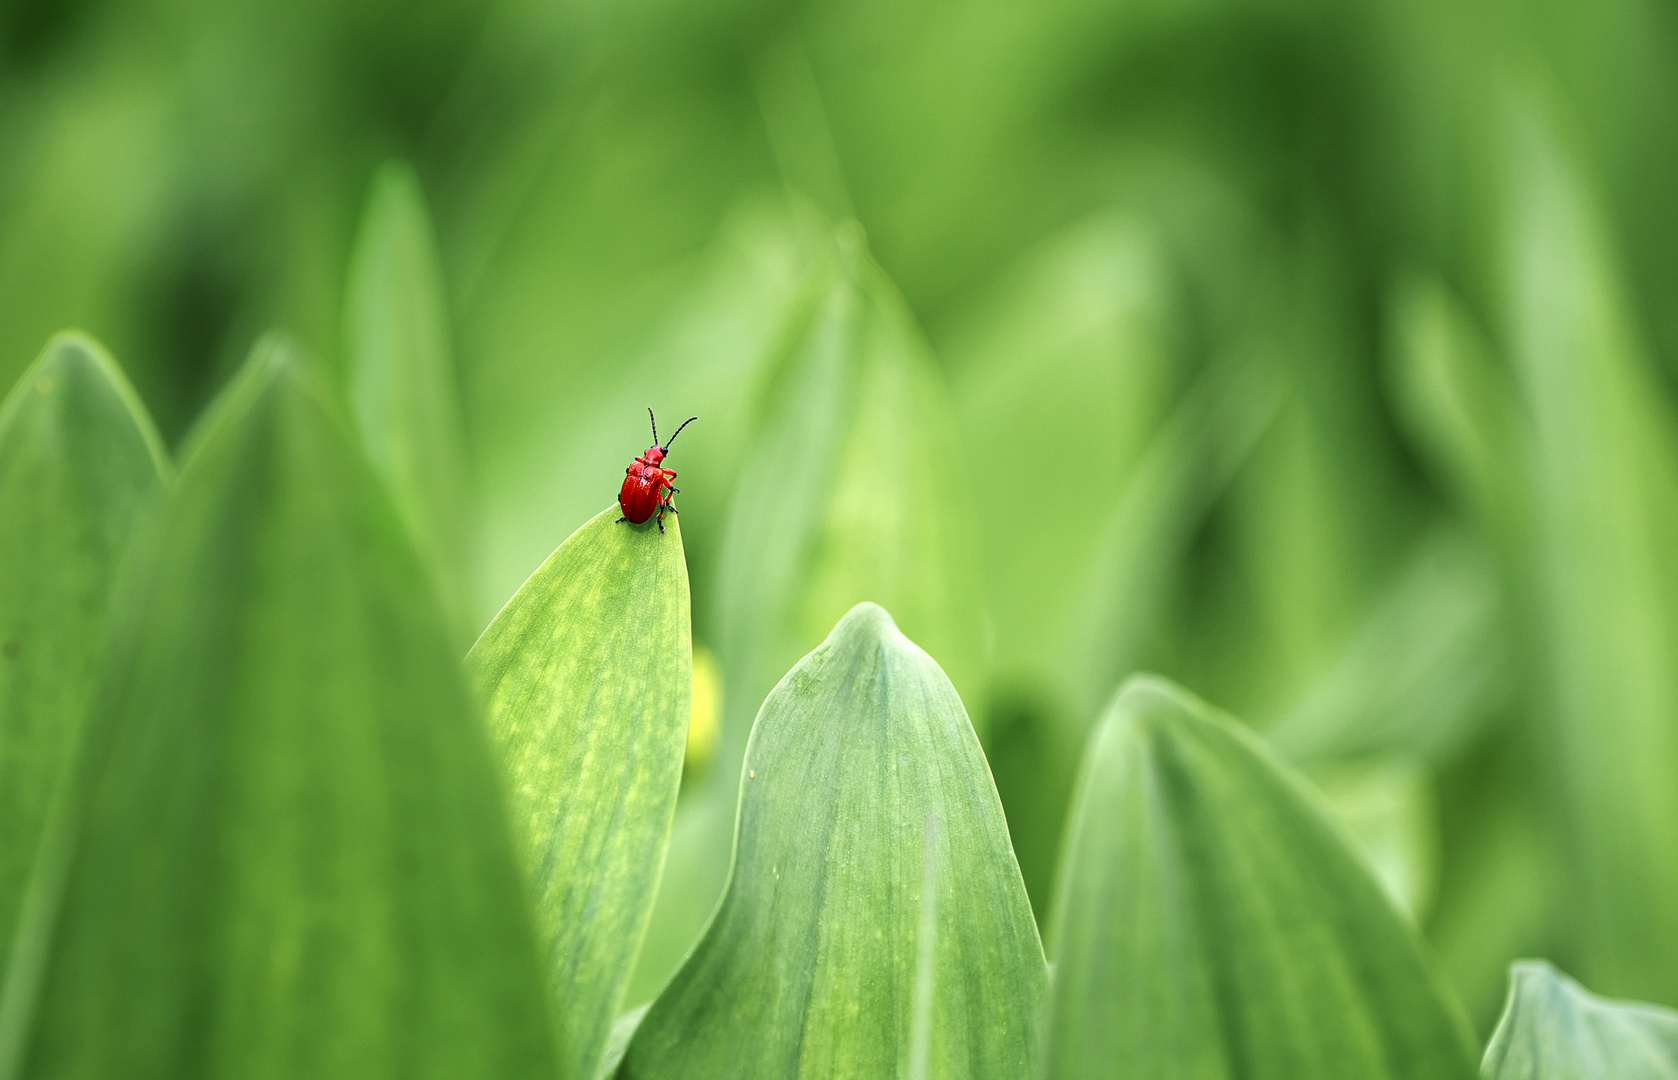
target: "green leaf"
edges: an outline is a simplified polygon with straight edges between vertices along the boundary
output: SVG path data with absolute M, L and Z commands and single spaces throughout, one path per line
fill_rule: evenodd
M 1471 1038 L 1427 966 L 1412 931 L 1306 787 L 1245 730 L 1167 682 L 1143 677 L 1125 684 L 1092 738 L 1069 825 L 1050 937 L 1056 975 L 1045 1044 L 1047 1078 L 1110 1076 L 1115 1062 L 1126 1062 L 1132 1075 L 1297 1080 L 1350 1077 L 1437 1080 L 1473 1075 Z
M 1507 994 L 1507 972 L 1510 956 L 1543 954 L 1556 948 L 1565 923 L 1566 889 L 1556 884 L 1566 880 L 1551 812 L 1522 787 L 1527 758 L 1506 753 L 1489 764 L 1476 759 L 1471 765 L 1476 801 L 1471 818 L 1444 816 L 1444 837 L 1451 855 L 1446 882 L 1425 925 L 1430 951 L 1478 1033 L 1492 1032 Z
M 1508 374 L 1494 363 L 1490 349 L 1468 311 L 1443 282 L 1429 276 L 1405 279 L 1393 290 L 1389 318 L 1392 337 L 1388 373 L 1398 413 L 1412 439 L 1457 502 L 1505 550 L 1518 542 L 1528 509 L 1529 479 L 1521 470 L 1524 424 Z
M 1067 228 L 1027 255 L 959 322 L 947 350 L 964 429 L 965 458 L 985 561 L 984 589 L 995 645 L 989 668 L 994 694 L 984 735 L 1028 887 L 1040 907 L 1050 891 L 1069 789 L 1088 730 L 1116 681 L 1134 670 L 1157 634 L 1198 527 L 1275 412 L 1275 389 L 1224 357 L 1189 384 L 1182 297 L 1166 236 L 1134 214 L 1108 210 Z M 1099 484 L 1079 465 L 1099 446 Z
M 1181 479 L 1199 477 L 1192 464 L 1200 431 L 1170 420 L 1184 365 L 1166 254 L 1154 232 L 1132 218 L 1108 212 L 1076 224 L 1026 256 L 955 331 L 948 353 L 959 404 L 986 566 L 986 598 L 996 623 L 995 677 L 1017 683 L 1069 684 L 1081 695 L 1090 659 L 1123 664 L 1079 635 L 1088 628 L 1085 608 L 1148 608 L 1143 596 L 1089 596 L 1096 577 L 1109 587 L 1168 581 L 1175 532 L 1151 526 L 1187 500 Z M 1170 476 L 1136 485 L 1150 457 L 1163 464 L 1174 454 L 1181 467 Z M 1087 458 L 1099 442 L 1101 483 L 1071 464 Z M 1045 525 L 1043 507 L 1061 509 L 1080 526 Z M 1090 541 L 1093 533 L 1133 538 L 1128 550 Z M 1076 709 L 1077 744 L 1093 710 Z M 1137 567 L 1109 565 L 1128 557 Z M 1110 678 L 1097 693 L 1111 692 Z
M 538 958 L 490 752 L 419 562 L 345 429 L 282 345 L 266 344 L 219 402 L 194 440 L 165 521 L 145 545 L 151 553 L 119 593 L 113 646 L 67 804 L 30 902 L 0 1012 L 0 1075 L 40 1077 L 551 1077 L 557 1074 Z
M 1588 140 L 1567 141 L 1543 93 L 1521 85 L 1509 94 L 1504 276 L 1512 358 L 1531 425 L 1527 461 L 1532 476 L 1533 511 L 1523 530 L 1533 599 L 1534 671 L 1548 738 L 1540 743 L 1560 784 L 1546 795 L 1564 829 L 1571 860 L 1566 892 L 1579 915 L 1568 922 L 1584 977 L 1607 992 L 1678 1005 L 1678 791 L 1678 667 L 1671 662 L 1678 639 L 1678 429 L 1661 380 L 1644 352 L 1616 272 L 1616 259 L 1579 154 Z
M 616 522 L 621 512 L 614 502 L 565 541 L 519 590 L 468 654 L 467 664 L 480 690 L 513 804 L 514 827 L 529 870 L 554 1000 L 565 1004 L 560 1021 L 574 1076 L 594 1075 L 651 916 L 681 780 L 692 679 L 688 580 L 678 516 L 667 516 L 667 531 Z
M 1507 700 L 1510 684 L 1501 591 L 1496 574 L 1478 543 L 1453 526 L 1439 526 L 1422 540 L 1389 589 L 1375 595 L 1337 655 L 1265 732 L 1268 741 L 1293 763 L 1392 753 L 1412 754 L 1435 764 L 1449 761 L 1482 730 L 1493 711 Z
M 735 779 L 755 711 L 776 680 L 853 605 L 864 600 L 884 604 L 939 657 L 957 688 L 973 696 L 981 690 L 981 609 L 969 502 L 951 492 L 948 475 L 935 463 L 961 459 L 952 411 L 936 365 L 900 295 L 868 254 L 860 229 L 853 221 L 828 233 L 758 404 L 754 435 L 732 497 L 716 569 L 711 637 L 726 673 L 721 744 L 704 786 L 685 802 L 675 830 L 688 836 L 671 850 L 670 882 L 654 914 L 662 929 L 652 939 L 633 984 L 649 995 L 662 985 L 704 925 L 726 872 Z
M 54 339 L 0 407 L 0 971 L 9 954 L 27 877 L 34 862 L 56 783 L 65 767 L 90 698 L 106 628 L 108 599 L 120 556 L 141 513 L 170 469 L 148 415 L 116 365 L 95 342 L 71 333 Z
M 1605 1000 L 1590 993 L 1545 961 L 1522 961 L 1512 966 L 1508 999 L 1503 1016 L 1487 1048 L 1481 1071 L 1485 1080 L 1678 1080 L 1678 1012 L 1640 1003 Z
M 936 663 L 899 632 L 883 608 L 865 602 L 852 609 L 821 645 L 793 668 L 766 699 L 751 737 L 741 781 L 734 863 L 727 891 L 703 938 L 640 1024 L 619 1075 L 629 1077 L 886 1077 L 910 1072 L 917 985 L 923 983 L 923 900 L 935 894 L 926 1076 L 1021 1077 L 1030 1074 L 1047 970 L 986 763 L 960 700 Z M 926 850 L 935 848 L 935 889 L 925 888 Z
M 978 605 L 973 580 L 977 565 L 962 501 L 950 499 L 945 475 L 926 464 L 949 457 L 956 441 L 952 412 L 934 363 L 901 298 L 870 257 L 855 223 L 835 231 L 831 249 L 810 274 L 808 302 L 762 398 L 758 431 L 733 498 L 719 568 L 717 638 L 729 679 L 724 730 L 732 763 L 740 759 L 753 710 L 775 680 L 853 605 L 865 599 L 885 604 L 964 676 L 976 678 Z
M 651 1002 L 646 1002 L 621 1015 L 615 1020 L 595 1074 L 595 1080 L 607 1080 L 615 1074 L 642 1020 L 651 1006 Z
M 398 508 L 439 588 L 450 620 L 465 634 L 469 621 L 466 580 L 469 491 L 458 391 L 436 246 L 418 179 L 407 165 L 390 161 L 375 176 L 351 260 L 345 302 L 345 351 L 350 401 L 368 457 L 395 495 Z
M 1420 925 L 1432 904 L 1438 857 L 1438 826 L 1434 792 L 1427 773 L 1419 761 L 1400 755 L 1315 764 L 1305 772 L 1338 823 L 1395 904 Z

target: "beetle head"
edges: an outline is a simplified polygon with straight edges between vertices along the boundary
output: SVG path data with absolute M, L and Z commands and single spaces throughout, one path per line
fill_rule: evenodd
M 669 446 L 686 426 L 698 417 L 691 417 L 680 425 L 671 438 L 662 445 L 658 445 L 658 437 L 656 425 L 656 419 L 650 406 L 648 410 L 654 438 L 654 444 L 643 454 L 641 459 L 649 466 L 658 466 L 669 452 Z

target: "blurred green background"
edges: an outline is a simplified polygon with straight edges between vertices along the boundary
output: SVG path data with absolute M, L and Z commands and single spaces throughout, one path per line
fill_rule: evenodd
M 1497 1015 L 1509 959 L 1546 954 L 1601 992 L 1678 1004 L 1678 544 L 1678 8 L 1652 2 L 1285 0 L 706 2 L 15 0 L 0 7 L 0 385 L 10 385 L 54 330 L 79 326 L 112 348 L 173 445 L 266 327 L 287 327 L 324 366 L 341 368 L 350 255 L 381 162 L 409 161 L 433 220 L 471 487 L 469 621 L 475 634 L 557 542 L 611 500 L 654 406 L 669 424 L 701 415 L 676 450 L 697 642 L 718 660 L 721 738 L 691 762 L 665 883 L 631 1002 L 651 996 L 698 930 L 726 870 L 737 760 L 768 687 L 857 599 L 881 601 L 952 676 L 984 740 L 1036 911 L 1045 910 L 1069 786 L 1089 723 L 1124 675 L 1159 670 L 1254 724 L 1313 777 L 1426 936 L 1483 1035 Z

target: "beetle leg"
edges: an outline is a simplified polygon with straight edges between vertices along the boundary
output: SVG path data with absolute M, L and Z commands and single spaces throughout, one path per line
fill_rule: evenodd
M 623 523 L 628 519 L 624 516 L 620 516 L 620 518 L 616 519 L 616 523 Z

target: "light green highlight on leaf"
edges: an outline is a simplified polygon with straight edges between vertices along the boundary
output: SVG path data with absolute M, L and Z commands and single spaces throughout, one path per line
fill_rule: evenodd
M 405 163 L 388 162 L 376 173 L 352 255 L 345 298 L 345 353 L 350 402 L 368 457 L 394 494 L 397 507 L 442 595 L 448 615 L 462 636 L 467 634 L 468 513 L 471 502 L 456 374 L 454 370 L 445 296 L 432 228 L 417 177 Z
M 1317 764 L 1305 771 L 1349 839 L 1396 906 L 1421 926 L 1433 901 L 1438 865 L 1438 822 L 1433 790 L 1425 769 L 1417 759 L 1401 755 Z
M 1481 1070 L 1484 1080 L 1678 1080 L 1678 1012 L 1637 1002 L 1610 1001 L 1593 995 L 1544 961 L 1522 961 L 1512 966 L 1508 999 L 1503 1017 L 1489 1043 Z
M 692 663 L 688 580 L 678 515 L 666 515 L 666 533 L 651 523 L 621 524 L 616 503 L 586 523 L 554 552 L 512 598 L 468 655 L 467 665 L 479 688 L 512 802 L 514 827 L 530 876 L 549 977 L 574 1075 L 591 1076 L 600 1060 L 649 921 L 670 836 L 688 729 Z
M 79 334 L 56 336 L 0 406 L 0 971 L 9 955 L 27 878 L 34 863 L 55 787 L 66 766 L 90 698 L 105 637 L 110 589 L 130 534 L 170 469 L 148 414 L 117 367 L 99 345 Z
M 30 964 L 13 964 L 1 1013 L 0 1076 L 158 1078 L 556 1077 L 557 1073 L 538 959 L 489 749 L 418 560 L 346 430 L 282 344 L 267 342 L 211 411 L 194 440 L 168 511 L 120 592 L 108 667 L 23 937 Z
M 615 1074 L 641 1022 L 652 1003 L 646 1002 L 620 1015 L 614 1022 L 598 1067 L 594 1075 L 596 1080 L 607 1080 Z
M 1678 773 L 1678 537 L 1678 426 L 1637 334 L 1596 197 L 1547 96 L 1529 84 L 1507 88 L 1503 275 L 1511 356 L 1530 423 L 1528 458 L 1534 509 L 1524 528 L 1536 648 L 1534 672 L 1544 746 L 1559 784 L 1552 788 L 1571 862 L 1567 888 L 1579 915 L 1568 928 L 1580 952 L 1581 976 L 1608 993 L 1678 1003 Z
M 1045 1078 L 1109 1077 L 1122 1062 L 1127 1075 L 1258 1080 L 1346 1079 L 1444 1080 L 1473 1076 L 1473 1050 L 1469 1035 L 1424 960 L 1415 936 L 1305 785 L 1244 729 L 1165 681 L 1144 677 L 1126 683 L 1092 736 L 1069 825 L 1050 937 L 1056 975 L 1045 1045 Z
M 1047 971 L 988 769 L 960 700 L 935 662 L 899 632 L 884 609 L 868 602 L 852 608 L 823 643 L 790 671 L 765 701 L 748 746 L 741 783 L 734 864 L 727 891 L 705 935 L 642 1022 L 618 1075 L 628 1077 L 816 1078 L 904 1076 L 910 1066 L 927 851 L 936 851 L 936 927 L 926 1076 L 935 1077 L 1022 1077 L 1030 1074 Z M 927 842 L 928 816 L 936 814 L 936 842 Z

